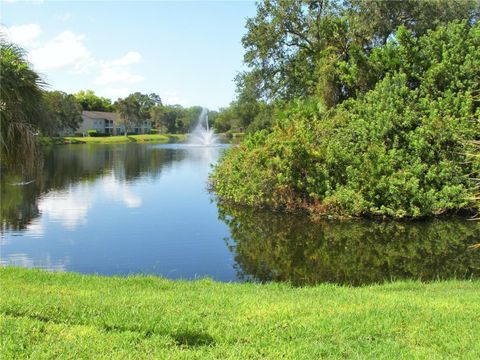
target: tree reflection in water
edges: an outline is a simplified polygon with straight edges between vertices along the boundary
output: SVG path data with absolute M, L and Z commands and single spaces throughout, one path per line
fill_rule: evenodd
M 306 217 L 298 215 L 284 214 L 220 205 L 219 210 L 220 218 L 230 227 L 230 238 L 226 238 L 227 245 L 234 255 L 239 277 L 244 280 L 267 281 L 286 281 L 296 285 L 314 284 L 324 282 L 355 285 L 378 283 L 399 279 L 417 279 L 425 281 L 456 278 L 478 278 L 480 274 L 480 252 L 467 248 L 479 240 L 480 224 L 459 217 L 429 220 L 420 222 L 376 221 L 372 220 L 326 221 L 312 222 Z
M 159 148 L 137 144 L 122 144 L 118 145 L 64 145 L 45 148 L 43 165 L 34 178 L 23 179 L 17 173 L 2 173 L 0 179 L 1 201 L 0 230 L 24 230 L 31 221 L 39 216 L 38 201 L 41 196 L 53 190 L 63 190 L 74 184 L 81 182 L 93 182 L 100 177 L 113 174 L 116 180 L 123 182 L 132 182 L 141 177 L 157 178 L 164 169 L 176 161 L 181 161 L 185 156 L 185 151 L 163 151 Z M 34 182 L 21 186 L 11 185 L 25 180 Z

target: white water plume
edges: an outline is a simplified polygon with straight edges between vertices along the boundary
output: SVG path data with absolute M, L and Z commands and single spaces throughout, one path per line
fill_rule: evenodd
M 189 135 L 189 145 L 208 147 L 209 146 L 216 146 L 218 139 L 213 130 L 209 127 L 208 118 L 208 109 L 203 108 L 200 114 L 196 125 L 193 131 Z

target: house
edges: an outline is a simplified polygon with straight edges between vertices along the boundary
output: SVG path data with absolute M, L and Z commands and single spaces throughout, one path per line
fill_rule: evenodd
M 63 136 L 77 134 L 82 134 L 83 136 L 87 136 L 89 130 L 95 130 L 99 133 L 110 135 L 124 135 L 125 126 L 119 122 L 119 114 L 114 112 L 92 111 L 83 111 L 81 116 L 82 120 L 77 129 L 67 134 L 62 134 Z M 151 124 L 151 120 L 146 120 L 139 126 L 129 129 L 129 133 L 142 134 L 150 133 L 152 128 Z

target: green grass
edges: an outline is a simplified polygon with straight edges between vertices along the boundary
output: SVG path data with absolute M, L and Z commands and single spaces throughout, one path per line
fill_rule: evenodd
M 354 358 L 385 359 L 398 358 L 449 359 L 454 358 L 477 359 L 480 349 L 480 281 L 454 281 L 425 284 L 417 282 L 403 282 L 357 288 L 323 285 L 307 288 L 293 288 L 284 284 L 236 284 L 220 283 L 209 280 L 187 281 L 171 281 L 155 277 L 136 276 L 127 278 L 88 276 L 71 273 L 49 273 L 40 271 L 5 267 L 0 269 L 0 352 L 2 359 L 20 358 L 123 359 L 183 359 L 206 358 L 230 359 L 329 358 Z
M 88 143 L 109 144 L 118 143 L 141 142 L 167 142 L 173 140 L 178 141 L 182 141 L 186 140 L 187 134 L 143 134 L 141 135 L 115 136 L 97 137 L 66 137 L 61 139 L 60 143 Z M 55 141 L 51 140 L 51 143 L 59 143 L 59 140 Z M 43 142 L 48 143 L 46 140 Z

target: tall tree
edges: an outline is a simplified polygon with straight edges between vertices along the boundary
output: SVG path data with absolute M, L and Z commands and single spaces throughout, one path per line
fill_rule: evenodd
M 453 20 L 466 20 L 471 23 L 478 20 L 480 6 L 478 0 L 406 0 L 402 1 L 384 0 L 346 0 L 342 2 L 330 0 L 266 0 L 257 4 L 257 15 L 247 20 L 247 32 L 242 41 L 245 51 L 244 61 L 250 69 L 241 77 L 253 79 L 263 98 L 268 100 L 281 99 L 289 100 L 299 97 L 303 98 L 314 95 L 320 95 L 325 105 L 330 107 L 359 92 L 369 91 L 378 79 L 371 79 L 370 69 L 363 60 L 374 48 L 384 45 L 401 25 L 418 35 L 422 35 L 428 30 Z M 243 94 L 245 87 L 251 86 L 248 81 L 239 81 L 240 94 Z
M 477 21 L 480 14 L 478 0 L 404 0 L 400 1 L 370 0 L 349 0 L 346 4 L 346 12 L 350 18 L 352 25 L 355 29 L 355 36 L 363 38 L 372 47 L 385 45 L 387 41 L 401 25 L 417 36 L 425 35 L 428 30 L 433 29 L 440 25 L 444 26 L 449 22 L 455 20 L 466 20 L 471 23 Z
M 136 97 L 133 94 L 123 99 L 119 99 L 115 104 L 119 117 L 118 122 L 124 125 L 124 135 L 127 136 L 128 132 L 132 130 L 135 126 L 139 126 L 144 121 L 141 110 L 141 105 Z
M 135 98 L 138 103 L 140 104 L 141 114 L 142 118 L 145 120 L 149 119 L 151 114 L 150 115 L 150 110 L 155 106 L 162 106 L 162 102 L 160 97 L 158 94 L 152 93 L 148 95 L 149 94 L 143 94 L 139 92 L 134 93 L 130 95 Z

